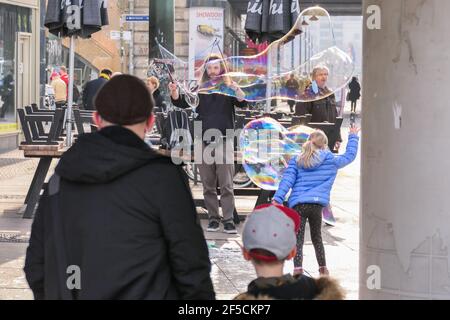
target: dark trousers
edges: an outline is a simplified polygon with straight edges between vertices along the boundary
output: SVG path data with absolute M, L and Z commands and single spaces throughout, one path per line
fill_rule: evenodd
M 356 112 L 357 101 L 355 100 L 356 101 L 351 101 L 351 112 L 357 113 Z
M 294 107 L 296 103 L 294 100 L 288 100 L 288 102 L 287 102 L 290 108 L 290 112 L 293 113 L 294 113 Z
M 294 268 L 303 267 L 303 250 L 304 238 L 306 226 L 306 222 L 308 221 L 310 226 L 311 239 L 314 247 L 317 261 L 320 267 L 326 266 L 325 252 L 321 234 L 322 218 L 322 214 L 323 206 L 316 204 L 299 204 L 294 209 L 300 214 L 301 220 L 300 229 L 297 238 L 297 253 L 294 259 Z
M 213 154 L 218 160 L 218 162 L 210 164 L 203 163 L 198 166 L 203 188 L 203 192 L 206 209 L 208 210 L 209 219 L 220 220 L 219 209 L 219 201 L 217 191 L 217 186 L 220 186 L 220 202 L 224 221 L 232 220 L 235 207 L 235 202 L 233 185 L 234 169 L 234 150 L 231 148 L 226 149 L 225 143 L 222 147 L 216 148 Z M 203 145 L 203 152 L 207 146 Z M 227 158 L 227 151 L 230 152 Z M 226 163 L 228 159 L 230 163 Z

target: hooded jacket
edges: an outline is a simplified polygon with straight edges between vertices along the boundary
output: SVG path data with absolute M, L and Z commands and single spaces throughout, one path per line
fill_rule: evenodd
M 334 155 L 330 150 L 323 150 L 319 151 L 316 163 L 310 168 L 306 168 L 298 165 L 298 157 L 293 157 L 290 162 L 288 167 L 283 174 L 279 187 L 273 199 L 279 203 L 283 203 L 287 193 L 292 189 L 288 202 L 290 209 L 299 204 L 319 204 L 326 207 L 330 201 L 330 193 L 338 170 L 353 162 L 357 155 L 359 139 L 358 135 L 350 133 L 345 154 L 341 155 Z
M 303 275 L 291 276 L 293 275 L 285 275 L 281 277 L 267 278 L 258 278 L 250 283 L 248 286 L 248 291 L 235 297 L 235 300 L 342 300 L 346 297 L 344 291 L 335 279 L 327 277 L 323 277 L 316 279 Z
M 81 289 L 70 292 L 75 299 L 215 299 L 209 272 L 211 267 L 206 242 L 201 228 L 198 222 L 193 200 L 183 169 L 173 164 L 170 159 L 162 156 L 153 151 L 134 133 L 122 127 L 112 126 L 95 133 L 80 136 L 77 142 L 62 157 L 39 204 L 33 225 L 24 269 L 28 283 L 37 299 L 64 299 L 65 279 L 58 276 L 61 272 L 67 277 L 66 266 L 60 268 L 59 251 L 64 248 L 67 265 L 79 266 L 81 278 Z M 59 177 L 58 191 L 52 190 L 53 183 Z M 55 199 L 59 202 L 58 210 L 54 209 Z M 60 221 L 59 225 L 54 218 L 57 213 Z

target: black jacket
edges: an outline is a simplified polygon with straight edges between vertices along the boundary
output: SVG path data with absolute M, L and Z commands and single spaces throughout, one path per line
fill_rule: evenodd
M 350 82 L 349 87 L 350 91 L 349 92 L 349 100 L 352 101 L 357 101 L 361 96 L 361 87 L 358 81 L 357 80 L 353 80 L 355 81 Z
M 166 105 L 163 97 L 159 89 L 156 89 L 152 94 L 154 101 L 156 107 L 160 107 L 162 111 L 166 111 Z
M 67 264 L 79 266 L 81 271 L 81 290 L 76 290 L 75 297 L 79 299 L 215 299 L 209 272 L 211 267 L 206 242 L 197 218 L 195 207 L 185 174 L 181 167 L 173 165 L 171 160 L 154 152 L 132 132 L 122 127 L 113 126 L 94 133 L 80 136 L 76 144 L 63 155 L 56 169 L 56 174 L 61 177 L 58 194 L 51 190 L 53 178 L 40 202 L 34 221 L 24 269 L 27 279 L 36 299 L 58 299 L 62 298 L 56 251 L 59 245 L 64 245 L 67 257 Z M 54 227 L 54 210 L 49 210 L 58 196 L 60 215 L 64 241 L 60 241 Z
M 99 79 L 95 79 L 90 81 L 86 83 L 84 89 L 83 88 L 82 98 L 83 106 L 85 110 L 96 110 L 94 103 L 94 99 L 97 93 L 100 89 L 108 80 L 102 77 L 97 78 Z
M 338 116 L 336 99 L 334 94 L 333 94 L 325 98 L 319 100 L 308 102 L 300 102 L 296 104 L 295 115 L 300 116 L 307 114 L 311 114 L 312 116 L 310 122 L 313 123 L 321 123 L 326 122 L 331 123 L 335 123 Z M 342 141 L 341 135 L 339 130 L 337 137 L 337 141 Z M 329 147 L 332 149 L 332 146 Z
M 219 129 L 225 137 L 226 134 L 226 130 L 235 128 L 234 124 L 235 118 L 235 107 L 245 107 L 247 102 L 245 101 L 239 102 L 236 98 L 219 94 L 199 94 L 200 101 L 198 106 L 196 109 L 198 116 L 196 120 L 202 121 L 202 128 L 203 132 L 209 129 Z M 183 96 L 180 95 L 180 97 L 177 101 L 172 99 L 172 103 L 177 107 L 182 108 L 188 108 L 190 107 L 186 102 Z
M 293 276 L 289 274 L 281 277 L 267 278 L 258 278 L 250 283 L 248 286 L 248 291 L 235 297 L 235 300 L 322 300 L 342 300 L 346 297 L 344 291 L 335 279 L 327 277 L 323 277 L 315 279 L 304 275 L 299 275 Z
M 308 102 L 301 102 L 297 103 L 295 115 L 301 116 L 307 114 L 311 114 L 312 116 L 310 122 L 317 123 L 327 122 L 331 123 L 335 123 L 337 116 L 337 108 L 336 99 L 334 94 L 319 100 Z

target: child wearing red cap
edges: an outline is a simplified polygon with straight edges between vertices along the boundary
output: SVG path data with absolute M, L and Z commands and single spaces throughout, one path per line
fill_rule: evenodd
M 258 277 L 248 285 L 248 291 L 237 296 L 236 300 L 272 299 L 293 300 L 309 300 L 313 299 L 330 300 L 340 300 L 344 298 L 343 291 L 336 281 L 328 277 L 323 277 L 319 279 L 315 279 L 302 275 L 293 276 L 289 274 L 283 275 L 284 262 L 293 258 L 296 253 L 296 237 L 300 224 L 300 217 L 296 211 L 279 205 L 269 205 L 258 206 L 247 218 L 242 235 L 244 258 L 253 264 Z

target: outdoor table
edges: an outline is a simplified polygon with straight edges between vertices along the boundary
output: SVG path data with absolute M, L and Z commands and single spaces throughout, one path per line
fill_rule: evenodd
M 234 195 L 239 196 L 257 196 L 255 207 L 263 204 L 270 203 L 275 191 L 265 190 L 258 187 L 252 187 L 250 188 L 234 188 Z M 177 157 L 185 162 L 194 162 L 195 157 L 193 153 L 189 154 L 184 154 L 182 153 Z M 234 156 L 234 163 L 242 163 L 242 156 L 241 152 L 235 151 Z M 195 205 L 201 207 L 205 207 L 204 199 L 194 199 Z M 172 156 L 171 150 L 160 150 L 162 149 L 156 151 L 163 155 L 170 157 Z M 237 213 L 235 208 L 235 218 L 234 216 L 235 223 L 238 223 Z M 218 194 L 220 194 L 220 189 L 218 189 Z M 194 176 L 194 180 L 196 179 Z
M 25 158 L 40 158 L 39 163 L 34 174 L 33 179 L 27 193 L 24 204 L 27 206 L 22 218 L 27 219 L 32 219 L 35 207 L 39 200 L 40 194 L 53 159 L 59 159 L 67 150 L 62 141 L 59 145 L 24 145 L 20 146 L 20 150 L 23 150 Z M 269 191 L 258 188 L 234 188 L 234 195 L 245 196 L 258 196 L 255 206 L 269 202 L 273 194 L 273 191 Z M 155 149 L 156 152 L 162 155 L 170 157 L 172 152 L 168 150 Z M 181 158 L 185 161 L 194 161 L 194 155 L 181 155 Z M 200 207 L 204 207 L 204 199 L 194 199 L 195 205 Z M 241 155 L 239 152 L 235 152 L 235 161 L 241 161 Z M 235 222 L 239 222 L 236 219 L 237 213 L 235 213 Z
M 56 145 L 21 145 L 19 150 L 23 150 L 25 158 L 40 158 L 37 168 L 35 172 L 24 203 L 26 207 L 23 218 L 31 219 L 36 205 L 38 202 L 40 197 L 40 193 L 42 189 L 49 169 L 52 161 L 55 158 L 60 158 L 67 149 L 62 144 Z

